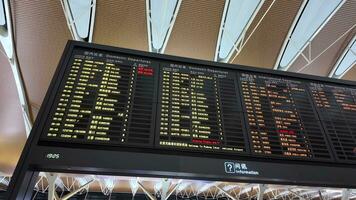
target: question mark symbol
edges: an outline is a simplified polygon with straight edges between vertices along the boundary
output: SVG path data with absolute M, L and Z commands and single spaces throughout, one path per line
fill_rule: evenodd
M 230 172 L 231 172 L 233 167 L 232 164 L 229 164 L 227 165 Z

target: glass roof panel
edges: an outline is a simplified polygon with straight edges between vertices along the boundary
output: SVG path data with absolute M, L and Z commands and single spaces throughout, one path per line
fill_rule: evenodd
M 309 0 L 296 25 L 293 31 L 289 41 L 281 59 L 280 64 L 280 68 L 284 68 L 290 65 L 290 64 L 307 43 L 311 40 L 313 36 L 321 26 L 325 23 L 328 18 L 342 2 L 344 0 Z
M 226 59 L 231 51 L 233 50 L 234 46 L 237 41 L 241 36 L 243 31 L 249 22 L 251 18 L 258 6 L 261 0 L 230 0 L 226 13 L 225 21 L 223 26 L 223 30 L 220 43 L 219 52 L 219 59 Z
M 150 0 L 150 5 L 151 11 L 150 9 L 151 25 L 151 35 L 153 48 L 158 50 L 161 49 L 164 43 L 167 34 L 171 24 L 178 0 Z
M 4 4 L 3 0 L 0 0 L 0 25 L 5 25 L 6 23 L 5 13 Z
M 91 10 L 92 0 L 68 0 L 72 15 L 74 19 L 75 25 L 78 33 L 81 38 L 87 38 L 89 35 L 89 28 L 90 24 Z
M 348 49 L 344 57 L 343 57 L 336 70 L 334 76 L 337 76 L 335 77 L 342 75 L 345 71 L 351 67 L 356 64 L 356 43 L 355 39 L 352 41 L 353 43 L 350 49 Z

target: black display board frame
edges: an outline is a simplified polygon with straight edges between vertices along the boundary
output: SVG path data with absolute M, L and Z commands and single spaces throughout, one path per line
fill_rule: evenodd
M 73 145 L 61 143 L 56 144 L 50 143 L 40 143 L 41 132 L 54 100 L 72 51 L 77 47 L 91 48 L 160 60 L 174 62 L 192 63 L 194 65 L 203 65 L 249 72 L 254 72 L 307 80 L 356 88 L 356 83 L 351 81 L 330 79 L 329 78 L 272 70 L 198 60 L 132 50 L 74 41 L 69 41 L 67 44 L 35 122 L 14 173 L 8 191 L 8 199 L 29 199 L 32 193 L 39 171 L 97 174 L 139 176 L 172 177 L 191 179 L 201 179 L 223 181 L 234 181 L 283 184 L 356 188 L 356 165 L 349 163 L 325 162 L 318 162 L 275 158 L 277 159 L 237 156 L 208 154 L 171 151 L 161 149 L 155 150 L 122 147 L 119 151 L 101 146 L 91 150 L 84 145 Z M 231 165 L 245 166 L 240 170 L 230 170 L 225 167 Z

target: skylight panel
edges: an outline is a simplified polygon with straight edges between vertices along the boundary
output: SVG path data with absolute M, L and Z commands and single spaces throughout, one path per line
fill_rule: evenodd
M 315 36 L 337 10 L 346 0 L 309 0 L 306 5 L 297 22 L 286 46 L 279 64 L 279 69 L 281 69 L 289 67 L 308 44 Z
M 341 76 L 349 70 L 352 66 L 356 64 L 356 39 L 354 38 L 351 42 L 349 46 L 349 48 L 347 48 L 344 54 L 337 63 L 336 70 L 333 76 L 335 78 L 337 78 Z
M 163 52 L 168 39 L 175 20 L 175 18 L 178 12 L 181 0 L 149 0 L 149 10 L 148 15 L 149 21 L 150 43 L 150 47 L 151 51 L 156 52 Z
M 223 20 L 221 24 L 221 29 L 219 34 L 220 42 L 218 45 L 218 52 L 214 60 L 221 61 L 226 61 L 230 58 L 233 51 L 234 51 L 235 47 L 241 40 L 243 33 L 249 26 L 262 4 L 264 0 L 226 0 L 226 4 L 224 12 Z
M 3 0 L 0 0 L 0 26 L 4 26 L 6 24 L 6 20 L 5 13 L 4 4 Z
M 80 37 L 84 39 L 89 37 L 89 33 L 92 7 L 92 0 L 68 0 L 68 2 L 70 9 L 75 25 L 77 32 L 79 36 Z

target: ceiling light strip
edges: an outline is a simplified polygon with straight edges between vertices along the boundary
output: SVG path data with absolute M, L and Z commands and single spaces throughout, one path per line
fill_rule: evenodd
M 318 34 L 325 26 L 329 21 L 342 6 L 346 1 L 347 0 L 342 0 L 338 5 L 328 16 L 323 22 L 316 30 L 308 40 L 297 53 L 289 63 L 286 67 L 280 67 L 280 63 L 282 59 L 289 42 L 298 23 L 303 14 L 303 12 L 307 5 L 311 0 L 306 0 L 306 4 L 304 1 L 299 11 L 298 12 L 299 15 L 297 15 L 291 27 L 285 40 L 285 45 L 284 43 L 282 47 L 279 55 L 275 65 L 274 69 L 285 71 L 287 71 L 294 62 L 305 49 L 309 44 Z

